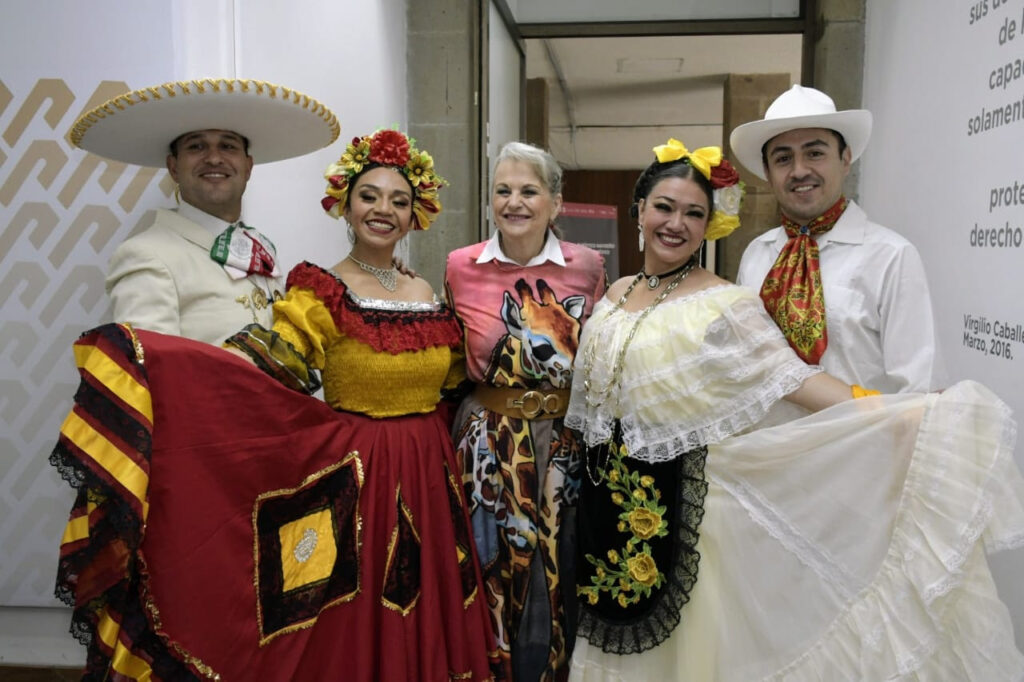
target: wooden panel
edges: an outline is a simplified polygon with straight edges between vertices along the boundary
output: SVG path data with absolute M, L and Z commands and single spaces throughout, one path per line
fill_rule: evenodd
M 633 187 L 642 169 L 634 170 L 568 170 L 564 172 L 563 193 L 563 200 L 569 202 L 616 205 L 618 212 L 619 271 L 624 275 L 635 273 L 642 269 L 642 259 L 637 247 L 637 220 L 630 215 Z

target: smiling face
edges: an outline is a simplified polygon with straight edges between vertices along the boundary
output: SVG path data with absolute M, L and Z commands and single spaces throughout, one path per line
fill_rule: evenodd
M 691 178 L 665 177 L 655 184 L 645 198 L 640 199 L 637 205 L 639 222 L 642 227 L 645 241 L 644 256 L 644 273 L 657 274 L 669 271 L 683 264 L 697 251 L 702 243 L 709 219 L 710 207 L 707 192 Z
M 178 185 L 182 199 L 201 210 L 228 222 L 235 222 L 240 217 L 242 196 L 253 167 L 253 158 L 246 153 L 245 139 L 235 132 L 220 130 L 203 130 L 187 133 L 179 137 L 172 145 L 175 152 L 167 156 L 166 164 L 172 178 Z
M 783 213 L 798 224 L 805 225 L 821 215 L 840 199 L 842 192 L 842 184 L 850 169 L 852 151 L 846 146 L 841 153 L 838 136 L 830 130 L 817 128 L 791 130 L 772 138 L 765 146 L 765 169 L 768 181 Z
M 357 179 L 349 194 L 348 205 L 344 212 L 344 216 L 355 232 L 357 245 L 362 249 L 393 249 L 396 243 L 411 229 L 413 213 L 412 208 L 413 196 L 411 186 L 402 173 L 390 167 L 376 167 L 362 173 Z
M 559 212 L 562 202 L 561 194 L 553 195 L 533 167 L 528 162 L 509 159 L 499 163 L 495 170 L 491 201 L 493 217 L 500 232 L 506 252 L 512 247 L 523 247 L 516 249 L 534 254 L 539 253 L 544 243 L 547 229 Z

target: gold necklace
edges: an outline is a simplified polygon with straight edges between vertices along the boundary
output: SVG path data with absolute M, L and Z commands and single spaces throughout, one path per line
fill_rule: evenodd
M 596 341 L 592 338 L 584 351 L 584 363 L 583 363 L 585 398 L 587 405 L 595 408 L 603 405 L 614 388 L 616 388 L 621 378 L 622 366 L 627 349 L 643 319 L 671 293 L 684 280 L 697 264 L 697 257 L 691 257 L 665 289 L 643 310 L 634 322 L 626 338 L 615 357 L 608 381 L 602 388 L 597 388 L 592 380 L 592 372 L 596 354 Z M 597 487 L 603 480 L 612 449 L 618 446 L 611 440 L 596 447 L 605 449 L 605 461 L 601 462 L 599 449 L 595 457 L 596 472 L 591 466 L 589 449 L 584 456 L 584 468 L 592 484 Z M 615 305 L 609 316 L 622 307 L 637 284 L 648 276 L 642 270 L 634 279 Z
M 602 405 L 619 382 L 625 354 L 641 322 L 684 280 L 697 264 L 697 259 L 692 257 L 662 292 L 640 314 L 634 322 L 613 363 L 608 380 L 604 387 L 597 387 L 591 379 L 597 344 L 592 339 L 585 350 L 583 363 L 585 396 L 588 406 L 595 407 Z M 639 272 L 616 303 L 609 315 L 622 308 L 630 294 L 639 282 L 647 277 L 644 272 Z
M 363 270 L 374 276 L 384 289 L 390 292 L 394 292 L 397 287 L 397 270 L 393 265 L 389 268 L 379 268 L 358 260 L 349 253 L 348 258 Z

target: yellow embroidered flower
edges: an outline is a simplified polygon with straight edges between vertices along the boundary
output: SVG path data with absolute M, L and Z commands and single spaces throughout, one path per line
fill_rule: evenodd
M 620 474 L 616 469 L 612 469 L 608 475 L 608 480 L 612 483 L 617 483 L 620 479 Z
M 603 579 L 605 577 L 606 573 L 604 569 L 599 566 L 596 569 L 596 575 L 599 579 Z
M 628 592 L 632 589 L 630 583 L 624 578 L 619 579 L 619 586 L 622 591 Z
M 586 595 L 587 597 L 588 603 L 592 605 L 597 604 L 598 600 L 598 594 L 596 590 L 589 590 Z
M 617 598 L 618 603 L 621 607 L 626 608 L 629 604 L 626 593 L 620 593 Z
M 609 559 L 613 564 L 617 564 L 619 561 L 619 553 L 613 549 L 608 551 L 607 555 Z
M 650 554 L 643 552 L 627 560 L 628 571 L 631 578 L 635 581 L 647 587 L 654 585 L 659 575 L 659 570 L 653 558 Z
M 625 532 L 626 528 L 626 524 L 625 521 L 620 520 L 617 525 L 617 530 L 620 532 Z
M 647 499 L 647 495 L 645 491 L 641 488 L 637 488 L 633 493 L 633 497 L 639 500 L 643 501 Z
M 611 497 L 612 501 L 617 505 L 622 506 L 625 500 L 624 496 L 618 492 L 614 492 Z
M 654 478 L 649 475 L 641 476 L 640 481 L 641 485 L 648 487 L 652 487 L 654 483 Z
M 662 523 L 662 516 L 644 508 L 638 507 L 630 512 L 628 517 L 630 530 L 637 537 L 645 540 L 650 538 L 656 534 L 660 528 Z

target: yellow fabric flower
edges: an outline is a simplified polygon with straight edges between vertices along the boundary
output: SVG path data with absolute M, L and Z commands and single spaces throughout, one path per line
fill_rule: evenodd
M 407 176 L 413 187 L 417 187 L 425 182 L 429 184 L 430 179 L 433 174 L 433 159 L 426 151 L 410 155 L 410 159 L 406 165 Z
M 647 587 L 654 585 L 659 575 L 659 571 L 655 561 L 648 553 L 644 552 L 627 560 L 627 564 L 629 575 L 635 581 Z
M 654 478 L 649 475 L 645 475 L 640 478 L 641 485 L 648 487 L 652 487 L 654 483 Z
M 711 241 L 726 237 L 738 228 L 740 224 L 739 217 L 734 215 L 727 215 L 719 211 L 714 211 L 705 233 L 705 239 Z
M 639 500 L 643 501 L 647 499 L 646 492 L 641 488 L 637 488 L 633 493 L 633 497 Z
M 626 594 L 620 593 L 617 598 L 617 602 L 621 607 L 626 608 L 629 604 Z
M 619 555 L 616 550 L 613 549 L 608 551 L 607 555 L 609 559 L 613 564 L 617 564 L 619 561 Z
M 617 505 L 622 506 L 625 500 L 624 496 L 618 492 L 614 492 L 611 497 L 613 502 Z

